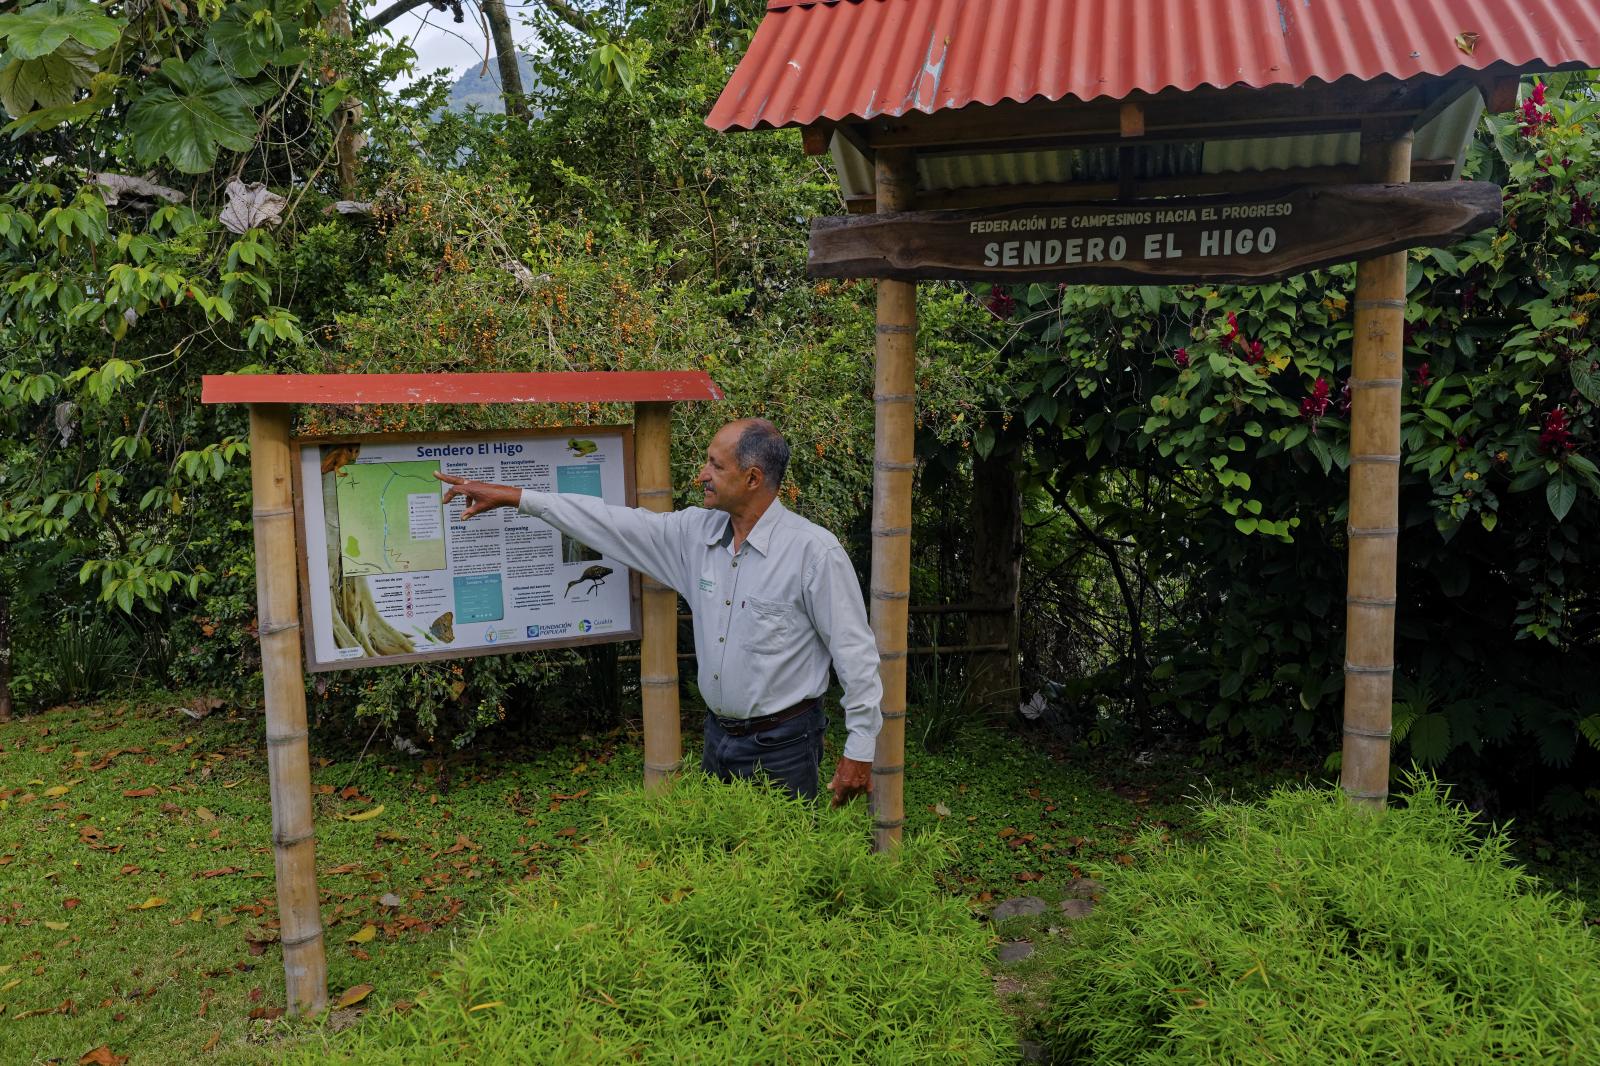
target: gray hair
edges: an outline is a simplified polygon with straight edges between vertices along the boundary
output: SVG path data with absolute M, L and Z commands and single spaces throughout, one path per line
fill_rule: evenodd
M 772 422 L 765 419 L 754 418 L 748 420 L 739 437 L 735 449 L 735 459 L 741 470 L 757 467 L 761 469 L 768 486 L 775 490 L 782 481 L 790 459 L 790 447 Z

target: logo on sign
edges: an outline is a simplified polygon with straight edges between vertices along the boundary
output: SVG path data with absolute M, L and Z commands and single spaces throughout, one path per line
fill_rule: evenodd
M 528 625 L 526 628 L 526 636 L 529 638 L 534 638 L 540 635 L 541 627 L 538 625 Z
M 578 623 L 578 631 L 586 633 L 592 631 L 594 627 L 592 622 L 588 619 L 584 619 Z

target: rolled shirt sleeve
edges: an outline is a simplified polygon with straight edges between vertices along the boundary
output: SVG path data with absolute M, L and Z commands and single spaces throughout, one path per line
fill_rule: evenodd
M 881 709 L 882 689 L 875 638 L 868 621 L 859 582 L 844 549 L 835 542 L 822 550 L 805 581 L 806 606 L 814 626 L 828 650 L 835 673 L 843 688 L 842 705 L 848 734 L 842 755 L 861 762 L 873 762 L 876 738 L 882 723 Z

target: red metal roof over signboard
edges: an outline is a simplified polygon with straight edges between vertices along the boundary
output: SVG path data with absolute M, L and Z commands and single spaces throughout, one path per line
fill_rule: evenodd
M 202 401 L 206 403 L 276 403 L 336 405 L 644 402 L 721 400 L 723 394 L 706 372 L 564 372 L 538 373 L 206 375 L 203 379 Z
M 747 130 L 949 109 L 1005 101 L 1112 98 L 1205 86 L 1298 86 L 1314 80 L 1398 78 L 1510 67 L 1536 71 L 1571 64 L 1600 65 L 1600 3 L 1595 0 L 772 0 L 748 50 L 706 122 L 718 130 Z

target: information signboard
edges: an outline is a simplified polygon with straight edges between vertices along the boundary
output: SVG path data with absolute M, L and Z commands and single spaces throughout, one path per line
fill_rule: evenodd
M 1420 184 L 1323 186 L 1288 189 L 1275 194 L 1061 204 L 992 210 L 905 212 L 812 219 L 807 272 L 814 277 L 879 277 L 904 280 L 939 279 L 998 282 L 1177 284 L 1187 282 L 1256 282 L 1279 279 L 1330 264 L 1418 246 L 1445 246 L 1500 219 L 1501 190 L 1489 182 L 1424 183 Z
M 445 487 L 435 472 L 538 490 L 590 495 L 620 506 L 633 504 L 632 431 L 627 427 L 477 434 L 377 435 L 298 440 L 296 463 L 307 669 L 320 671 L 631 639 L 639 636 L 637 581 L 625 567 L 533 517 L 507 507 L 464 520 L 465 499 L 443 503 Z

